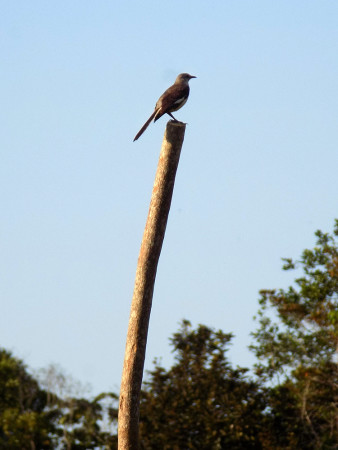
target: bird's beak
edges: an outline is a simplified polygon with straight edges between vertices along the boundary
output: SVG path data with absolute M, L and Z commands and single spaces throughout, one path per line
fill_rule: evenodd
M 191 76 L 190 74 L 190 79 L 194 78 L 198 78 L 195 76 Z

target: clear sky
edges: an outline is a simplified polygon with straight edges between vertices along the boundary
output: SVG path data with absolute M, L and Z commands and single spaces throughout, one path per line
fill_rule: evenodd
M 132 138 L 152 112 L 157 99 L 181 71 L 197 76 L 191 83 L 190 101 L 175 116 L 188 124 L 165 239 L 158 270 L 150 322 L 146 366 L 150 370 L 154 357 L 162 357 L 166 366 L 173 361 L 168 339 L 184 317 L 196 326 L 200 323 L 236 334 L 230 354 L 233 365 L 251 366 L 253 357 L 246 348 L 255 325 L 252 319 L 258 308 L 259 289 L 286 287 L 293 279 L 281 270 L 281 257 L 298 257 L 303 249 L 314 246 L 314 230 L 332 231 L 338 205 L 338 4 L 337 0 L 223 1 L 114 1 L 110 0 L 0 1 L 1 100 L 0 121 L 0 294 L 1 298 L 0 343 L 35 369 L 56 363 L 78 380 L 92 385 L 94 393 L 119 389 L 136 265 L 167 117 L 151 125 L 138 142 Z

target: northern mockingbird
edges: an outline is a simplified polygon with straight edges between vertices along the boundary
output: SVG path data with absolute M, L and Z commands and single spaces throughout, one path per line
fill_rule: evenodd
M 175 83 L 164 92 L 157 102 L 155 106 L 155 110 L 137 134 L 134 139 L 134 141 L 138 139 L 143 133 L 149 125 L 152 120 L 155 122 L 162 116 L 166 113 L 172 117 L 176 123 L 178 122 L 175 118 L 171 113 L 180 109 L 186 102 L 188 98 L 190 89 L 189 88 L 189 80 L 197 77 L 187 74 L 189 73 L 182 73 L 177 76 Z

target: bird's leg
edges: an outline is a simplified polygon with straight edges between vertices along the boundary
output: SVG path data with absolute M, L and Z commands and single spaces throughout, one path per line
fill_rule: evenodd
M 168 111 L 168 115 L 173 118 L 175 122 L 180 122 L 169 112 Z

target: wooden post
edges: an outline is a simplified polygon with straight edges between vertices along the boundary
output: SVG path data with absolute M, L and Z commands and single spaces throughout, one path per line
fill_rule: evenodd
M 122 378 L 120 392 L 118 423 L 118 450 L 139 450 L 139 406 L 149 322 L 156 274 L 158 262 L 164 238 L 171 202 L 176 174 L 185 132 L 185 123 L 169 121 L 166 128 L 151 198 L 148 216 L 144 232 L 138 261 L 129 321 Z

